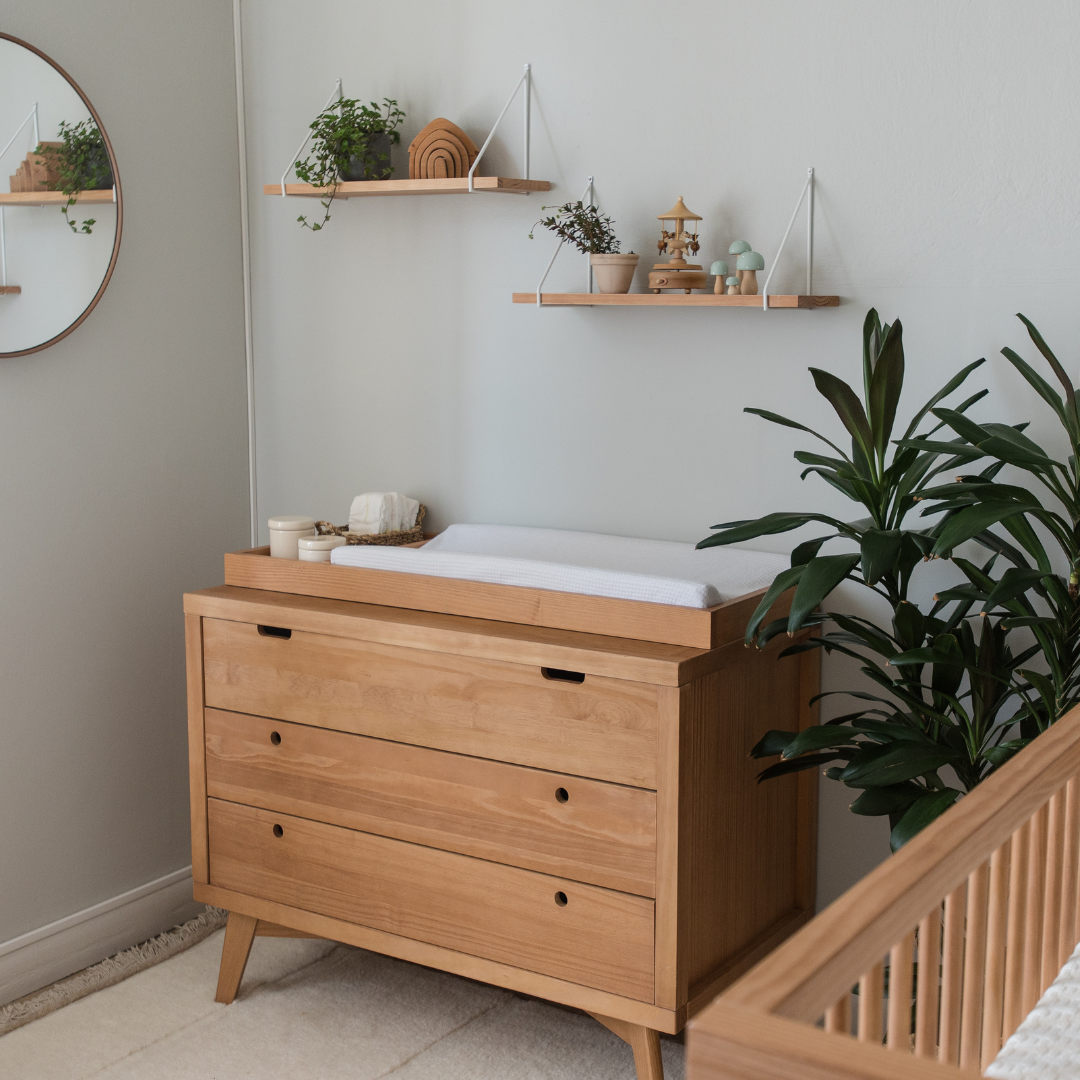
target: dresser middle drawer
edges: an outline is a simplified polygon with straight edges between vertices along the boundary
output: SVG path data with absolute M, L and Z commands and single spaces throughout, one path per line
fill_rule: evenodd
M 209 709 L 205 711 L 207 789 L 211 797 L 251 805 L 645 896 L 655 896 L 655 792 L 254 716 Z

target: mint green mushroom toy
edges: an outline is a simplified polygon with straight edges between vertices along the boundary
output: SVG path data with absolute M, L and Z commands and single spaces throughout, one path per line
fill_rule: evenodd
M 710 269 L 710 273 L 715 276 L 714 291 L 715 294 L 722 294 L 724 289 L 724 280 L 730 271 L 728 265 L 725 261 L 719 260 L 713 262 Z
M 732 275 L 727 278 L 725 283 L 727 287 L 726 291 L 727 295 L 738 295 L 740 291 L 739 279 L 734 275 Z
M 764 259 L 758 252 L 748 251 L 738 255 L 736 266 L 741 277 L 740 292 L 744 295 L 756 295 L 758 291 L 756 272 L 764 269 Z
M 730 245 L 729 254 L 737 257 L 752 250 L 751 245 L 745 241 L 741 240 L 737 240 Z M 736 268 L 736 275 L 741 285 L 744 273 Z

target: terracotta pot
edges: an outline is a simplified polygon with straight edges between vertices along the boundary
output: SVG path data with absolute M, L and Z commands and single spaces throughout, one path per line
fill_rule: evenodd
M 628 293 L 630 288 L 639 258 L 638 254 L 590 254 L 590 261 L 600 293 Z

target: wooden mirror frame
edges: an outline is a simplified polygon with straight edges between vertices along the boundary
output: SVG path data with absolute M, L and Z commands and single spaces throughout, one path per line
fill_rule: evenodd
M 43 52 L 27 42 L 0 31 L 0 40 L 6 40 L 24 48 L 35 54 L 56 70 L 78 95 L 89 112 L 100 133 L 108 154 L 114 182 L 117 215 L 115 236 L 110 262 L 99 288 L 80 316 L 61 332 L 50 339 L 31 348 L 10 352 L 0 352 L 0 359 L 13 358 L 36 353 L 52 346 L 68 336 L 84 321 L 96 306 L 110 282 L 117 260 L 122 233 L 123 217 L 122 192 L 116 158 L 109 138 L 96 110 L 80 87 L 65 70 Z

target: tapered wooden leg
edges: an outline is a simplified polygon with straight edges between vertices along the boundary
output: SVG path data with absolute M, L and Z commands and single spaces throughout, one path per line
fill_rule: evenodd
M 588 1013 L 596 1020 L 630 1045 L 633 1051 L 638 1080 L 663 1080 L 663 1071 L 658 1032 L 654 1030 L 600 1014 Z
M 243 976 L 258 922 L 256 918 L 230 911 L 228 918 L 225 934 L 215 1002 L 229 1004 L 234 1000 Z

